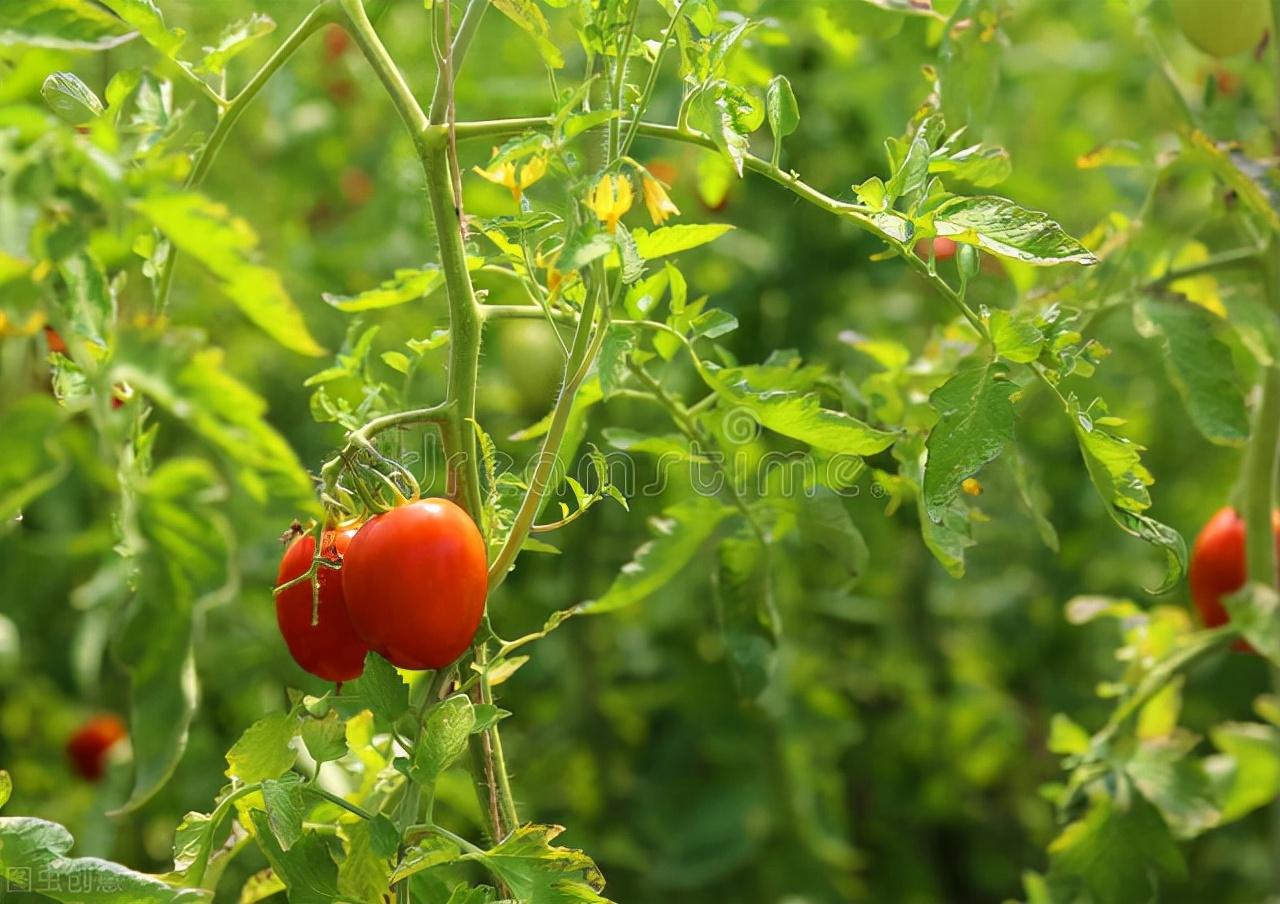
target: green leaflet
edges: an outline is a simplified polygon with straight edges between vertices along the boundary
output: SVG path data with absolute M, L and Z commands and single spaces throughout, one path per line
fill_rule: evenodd
M 1145 297 L 1134 306 L 1135 325 L 1144 337 L 1161 339 L 1167 373 L 1185 406 L 1193 424 L 1210 441 L 1223 445 L 1241 445 L 1249 438 L 1249 425 L 1242 392 L 1236 380 L 1231 350 L 1214 335 L 1216 326 L 1222 321 L 1202 307 L 1187 301 Z
M 1155 893 L 1154 876 L 1158 874 L 1179 878 L 1185 875 L 1186 867 L 1178 848 L 1156 811 L 1139 797 L 1133 796 L 1127 808 L 1108 797 L 1099 797 L 1092 801 L 1087 814 L 1067 827 L 1049 846 L 1051 860 L 1050 881 L 1056 884 L 1068 883 L 1070 887 L 1084 886 L 1097 902 L 1139 902 L 1152 900 Z
M 699 496 L 666 509 L 661 517 L 650 519 L 650 528 L 656 537 L 638 548 L 632 561 L 623 567 L 605 594 L 597 599 L 580 604 L 574 612 L 584 614 L 594 614 L 613 611 L 641 601 L 670 582 L 689 564 L 715 532 L 719 523 L 734 511 L 710 497 Z
M 941 521 L 946 510 L 959 495 L 963 481 L 977 473 L 982 467 L 999 456 L 1006 444 L 1013 439 L 1015 415 L 1011 397 L 1018 388 L 1008 377 L 1007 367 L 994 362 L 960 371 L 930 395 L 930 402 L 941 418 L 930 432 L 926 446 L 928 454 L 923 477 L 923 494 L 928 517 L 936 523 Z
M 109 12 L 90 0 L 0 0 L 0 45 L 39 47 L 68 50 L 106 50 L 133 39 L 137 34 Z
M 286 852 L 280 845 L 272 832 L 268 815 L 262 811 L 254 809 L 249 813 L 255 830 L 256 842 L 274 871 L 286 884 L 290 904 L 331 904 L 341 898 L 337 884 L 339 870 L 328 849 L 323 836 L 313 833 L 306 834 Z
M 553 846 L 549 843 L 563 831 L 561 826 L 527 825 L 516 829 L 503 841 L 485 853 L 464 855 L 464 859 L 477 859 L 499 880 L 508 886 L 516 899 L 527 904 L 608 904 L 608 900 L 598 893 L 604 888 L 604 878 L 590 857 L 579 850 Z
M 298 719 L 289 713 L 273 713 L 252 724 L 226 754 L 228 765 L 226 774 L 247 784 L 278 778 L 291 768 L 296 758 L 296 752 L 290 743 L 298 731 Z
M 943 201 L 934 212 L 934 224 L 938 234 L 974 244 L 992 253 L 1036 265 L 1051 265 L 1064 263 L 1095 264 L 1097 258 L 1044 213 L 1024 209 L 1011 201 L 997 196 L 956 197 Z
M 1112 519 L 1126 532 L 1162 549 L 1166 553 L 1167 565 L 1165 578 L 1162 584 L 1151 592 L 1158 593 L 1168 590 L 1179 580 L 1186 568 L 1187 554 L 1185 542 L 1178 532 L 1143 513 L 1152 505 L 1147 488 L 1155 480 L 1139 459 L 1142 447 L 1105 429 L 1080 407 L 1073 395 L 1068 399 L 1067 412 L 1072 422 L 1086 467 L 1093 485 L 1107 506 Z
M 136 202 L 137 209 L 179 249 L 200 262 L 218 279 L 224 292 L 252 322 L 286 348 L 304 355 L 319 355 L 324 352 L 311 335 L 298 309 L 288 294 L 278 272 L 255 262 L 253 256 L 258 244 L 257 236 L 247 222 L 232 215 L 224 205 L 213 202 L 198 193 L 188 192 L 179 194 L 154 194 Z
M 396 306 L 426 297 L 445 285 L 443 271 L 437 266 L 421 269 L 397 269 L 392 278 L 385 280 L 376 287 L 350 296 L 323 293 L 322 297 L 325 302 L 346 313 L 352 313 Z
M 563 68 L 565 58 L 551 36 L 549 23 L 535 0 L 493 0 L 493 5 L 530 36 L 547 65 L 554 69 Z

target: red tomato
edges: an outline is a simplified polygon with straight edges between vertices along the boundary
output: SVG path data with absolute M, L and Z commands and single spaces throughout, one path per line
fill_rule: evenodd
M 370 200 L 375 190 L 375 185 L 369 174 L 358 168 L 348 168 L 342 173 L 340 181 L 341 192 L 346 201 L 354 206 L 362 206 Z
M 88 719 L 69 738 L 66 748 L 66 753 L 74 771 L 84 779 L 95 782 L 100 780 L 104 773 L 108 750 L 127 735 L 126 725 L 116 714 L 103 714 Z
M 372 648 L 398 667 L 412 669 L 438 669 L 450 664 L 468 649 L 483 615 L 488 586 L 486 544 L 475 524 L 460 507 L 443 498 L 429 498 L 399 507 L 369 520 L 353 538 L 344 561 L 342 576 L 348 610 L 358 635 Z
M 935 237 L 932 241 L 933 252 L 936 261 L 945 261 L 954 257 L 957 249 L 957 244 L 954 240 L 944 237 Z M 918 256 L 927 260 L 929 255 L 929 241 L 922 239 L 916 245 L 915 249 Z
M 52 327 L 45 325 L 44 330 L 46 341 L 49 351 L 65 355 L 67 352 L 67 347 L 65 342 L 58 331 Z
M 350 45 L 350 37 L 342 27 L 337 25 L 331 25 L 326 28 L 324 36 L 325 59 L 330 63 L 334 62 L 344 54 Z
M 1246 581 L 1245 523 L 1232 507 L 1225 507 L 1217 512 L 1206 524 L 1197 537 L 1192 550 L 1189 572 L 1191 596 L 1205 626 L 1211 628 L 1226 624 L 1230 619 L 1221 599 L 1240 589 Z M 1280 512 L 1273 519 L 1277 545 L 1277 554 L 1280 555 Z M 1248 644 L 1239 641 L 1235 648 L 1252 651 Z
M 318 571 L 319 594 L 318 624 L 312 625 L 312 589 L 309 581 L 302 581 L 275 596 L 278 625 L 293 658 L 306 671 L 328 681 L 339 682 L 357 678 L 362 672 L 367 649 L 357 636 L 347 612 L 341 574 L 334 569 L 322 568 Z M 310 567 L 314 552 L 314 537 L 308 533 L 295 539 L 286 550 L 281 562 L 277 584 L 283 583 L 305 573 Z M 356 532 L 355 528 L 335 532 L 326 530 L 322 537 L 322 556 L 333 561 L 342 561 Z

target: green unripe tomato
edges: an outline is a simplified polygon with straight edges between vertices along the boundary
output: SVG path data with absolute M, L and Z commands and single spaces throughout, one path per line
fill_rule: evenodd
M 1227 57 L 1258 47 L 1270 19 L 1268 0 L 1171 0 L 1173 16 L 1179 28 L 1192 43 L 1204 52 L 1217 57 Z

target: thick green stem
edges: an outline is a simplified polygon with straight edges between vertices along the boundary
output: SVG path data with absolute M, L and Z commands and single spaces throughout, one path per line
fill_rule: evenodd
M 565 369 L 565 380 L 554 407 L 550 424 L 538 456 L 528 490 L 515 517 L 512 528 L 498 555 L 490 565 L 489 574 L 490 592 L 502 583 L 531 530 L 546 494 L 568 423 L 575 397 L 603 338 L 604 328 L 592 332 L 601 287 L 588 292 L 577 326 Z

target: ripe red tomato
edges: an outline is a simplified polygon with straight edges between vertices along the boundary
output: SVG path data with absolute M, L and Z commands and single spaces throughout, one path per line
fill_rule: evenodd
M 412 669 L 438 669 L 450 664 L 469 648 L 483 614 L 488 587 L 486 544 L 475 524 L 462 508 L 443 498 L 428 498 L 399 507 L 370 519 L 352 539 L 341 570 L 347 606 L 356 632 L 372 648 L 398 667 Z
M 955 256 L 957 249 L 957 244 L 954 240 L 944 237 L 936 237 L 931 240 L 935 260 L 939 262 L 951 259 Z M 927 260 L 929 255 L 929 240 L 922 239 L 917 243 L 915 248 L 917 255 Z
M 347 612 L 341 574 L 334 569 L 322 568 L 318 571 L 319 594 L 318 624 L 312 625 L 312 589 L 309 581 L 303 581 L 275 595 L 278 627 L 295 661 L 306 671 L 328 681 L 339 682 L 358 678 L 362 672 L 367 649 L 357 636 Z M 310 567 L 314 553 L 314 538 L 308 533 L 295 539 L 286 550 L 281 561 L 277 584 L 283 583 L 305 573 Z M 344 557 L 357 530 L 353 528 L 339 531 L 325 531 L 321 541 L 323 558 L 338 561 Z
M 106 756 L 110 748 L 128 735 L 125 724 L 116 714 L 102 714 L 88 719 L 71 735 L 66 746 L 66 753 L 74 771 L 84 779 L 95 782 L 101 779 L 105 771 Z
M 1195 540 L 1190 561 L 1189 578 L 1192 599 L 1206 627 L 1215 627 L 1226 624 L 1230 619 L 1221 599 L 1240 589 L 1246 581 L 1245 523 L 1233 508 L 1225 507 L 1217 512 L 1206 524 Z M 1280 513 L 1276 513 L 1273 523 L 1276 534 L 1277 554 L 1280 555 Z M 1236 649 L 1251 650 L 1247 643 L 1239 642 Z

